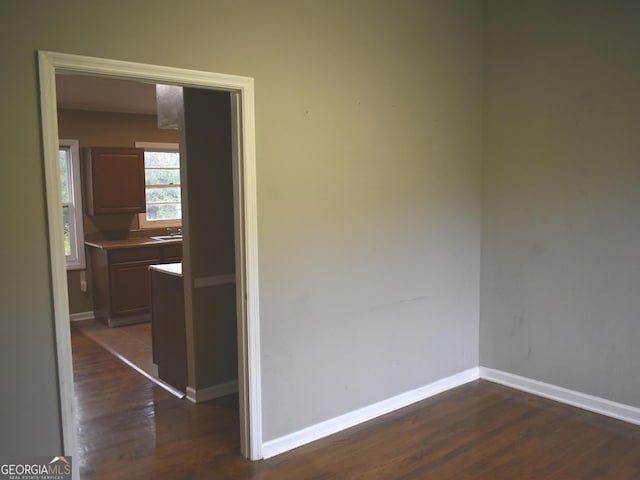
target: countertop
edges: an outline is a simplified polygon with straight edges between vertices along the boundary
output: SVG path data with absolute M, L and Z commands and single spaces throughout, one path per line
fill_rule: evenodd
M 85 245 L 96 248 L 107 250 L 142 247 L 168 245 L 181 244 L 182 242 L 182 236 L 174 239 L 157 240 L 150 237 L 140 237 L 138 238 L 131 238 L 115 240 L 97 240 L 85 241 Z
M 182 277 L 182 263 L 171 263 L 169 264 L 163 264 L 153 265 L 149 266 L 149 269 L 168 274 L 180 277 Z

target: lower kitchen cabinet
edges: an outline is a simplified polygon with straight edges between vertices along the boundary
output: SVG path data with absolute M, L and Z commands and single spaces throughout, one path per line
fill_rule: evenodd
M 150 298 L 149 265 L 178 262 L 182 259 L 182 244 L 159 245 L 155 244 L 125 248 L 113 248 L 97 247 L 95 242 L 87 243 L 90 263 L 92 271 L 93 289 L 94 313 L 96 319 L 111 327 L 150 321 Z
M 156 259 L 152 261 L 133 262 L 120 264 L 111 264 L 110 269 L 111 303 L 111 312 L 112 316 L 123 316 L 143 314 L 147 313 L 149 306 L 149 265 L 160 263 L 160 259 Z

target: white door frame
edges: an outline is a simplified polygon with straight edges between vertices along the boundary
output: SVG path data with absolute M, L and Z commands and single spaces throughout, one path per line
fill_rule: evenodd
M 253 78 L 122 61 L 43 51 L 38 51 L 39 67 L 42 129 L 52 285 L 62 429 L 65 455 L 76 455 L 76 429 L 74 413 L 73 380 L 67 283 L 64 249 L 60 176 L 58 154 L 58 127 L 55 77 L 57 73 L 82 74 L 111 78 L 140 80 L 149 82 L 228 91 L 232 93 L 234 138 L 234 202 L 236 210 L 236 266 L 238 313 L 238 349 L 241 449 L 243 455 L 253 461 L 262 458 L 262 436 L 258 273 L 255 144 L 254 89 Z

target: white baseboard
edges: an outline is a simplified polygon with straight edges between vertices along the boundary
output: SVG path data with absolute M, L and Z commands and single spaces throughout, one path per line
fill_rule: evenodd
M 266 459 L 346 429 L 443 392 L 479 378 L 560 402 L 630 423 L 640 425 L 640 408 L 623 404 L 509 373 L 485 367 L 475 367 L 419 388 L 345 414 L 275 439 L 262 443 L 262 456 Z
M 303 445 L 362 423 L 438 394 L 450 389 L 472 381 L 479 378 L 479 369 L 474 367 L 419 388 L 398 395 L 382 401 L 342 415 L 278 438 L 262 443 L 262 455 L 265 459 L 293 449 Z
M 72 322 L 86 320 L 91 320 L 95 318 L 94 315 L 94 311 L 85 311 L 87 312 L 82 312 L 70 314 L 70 321 Z
M 189 401 L 197 403 L 206 401 L 232 394 L 238 392 L 238 379 L 221 384 L 215 385 L 202 389 L 197 390 L 187 386 L 187 390 L 186 394 Z
M 640 408 L 635 407 L 611 401 L 603 398 L 590 395 L 506 372 L 484 367 L 479 367 L 480 373 L 480 378 L 526 392 L 610 417 L 634 424 L 640 425 Z

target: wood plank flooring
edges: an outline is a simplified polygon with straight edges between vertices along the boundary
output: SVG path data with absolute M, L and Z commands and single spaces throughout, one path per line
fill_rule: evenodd
M 74 461 L 80 461 L 81 479 L 259 479 L 263 480 L 338 479 L 477 479 L 497 480 L 544 479 L 574 480 L 597 479 L 640 480 L 640 427 L 577 409 L 484 381 L 476 381 L 354 428 L 265 461 L 250 462 L 240 457 L 237 395 L 197 405 L 176 398 L 126 366 L 77 330 L 72 328 L 79 452 Z
M 107 350 L 114 354 L 122 357 L 135 366 L 149 375 L 157 377 L 157 367 L 152 361 L 152 341 L 151 326 L 150 322 L 131 325 L 113 328 L 107 326 L 96 320 L 85 320 L 74 323 L 78 330 Z
M 152 334 L 150 322 L 111 328 L 95 320 L 86 320 L 73 323 L 74 328 L 120 359 L 155 383 L 166 389 L 180 398 L 184 397 L 185 393 L 168 384 L 159 378 L 157 366 L 153 363 Z

